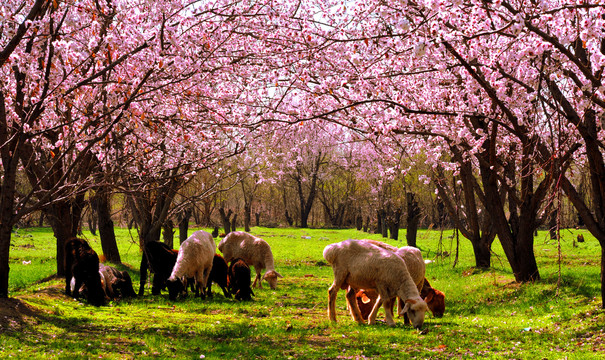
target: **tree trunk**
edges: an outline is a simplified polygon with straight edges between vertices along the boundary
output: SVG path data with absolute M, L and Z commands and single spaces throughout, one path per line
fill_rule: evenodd
M 244 228 L 246 232 L 250 232 L 251 216 L 251 209 L 252 205 L 251 202 L 246 202 L 244 205 Z
M 44 212 L 42 211 L 40 211 L 39 221 L 38 223 L 38 227 L 43 227 L 44 223 Z
M 485 239 L 475 239 L 471 241 L 473 247 L 475 260 L 475 267 L 482 269 L 489 269 L 491 266 L 491 246 L 488 241 L 485 241 Z
M 420 210 L 418 206 L 418 202 L 416 201 L 414 193 L 409 192 L 406 193 L 407 209 L 408 209 L 407 216 L 407 224 L 406 241 L 408 246 L 416 247 L 417 232 L 419 224 L 420 216 Z
M 399 229 L 400 227 L 401 212 L 402 212 L 401 208 L 397 208 L 391 215 L 388 222 L 389 223 L 389 227 L 390 237 L 392 240 L 398 240 Z
M 117 264 L 122 264 L 118 248 L 114 228 L 114 224 L 111 218 L 111 205 L 109 189 L 105 186 L 102 186 L 97 189 L 93 202 L 97 214 L 98 220 L 99 234 L 103 253 L 106 259 L 111 262 Z
M 82 213 L 85 206 L 85 193 L 81 193 L 76 195 L 72 204 L 71 212 L 72 220 L 72 237 L 82 236 L 82 225 L 81 227 L 82 219 Z
M 236 230 L 237 220 L 237 216 L 236 212 L 233 216 L 231 223 L 231 231 L 238 231 Z
M 88 217 L 89 230 L 92 234 L 92 235 L 96 236 L 97 226 L 97 217 L 94 211 L 91 209 L 90 213 Z
M 388 238 L 388 219 L 387 221 L 388 215 L 388 211 L 384 209 L 382 209 L 381 212 L 381 219 L 382 217 L 381 224 L 381 234 L 383 238 Z
M 287 222 L 289 226 L 292 226 L 293 224 L 293 219 L 289 214 L 287 208 L 285 211 L 285 217 Z
M 225 231 L 225 235 L 229 234 L 231 231 L 231 221 L 230 219 L 233 212 L 230 208 L 226 214 L 225 211 L 224 207 L 220 207 L 222 208 L 219 208 L 219 214 L 220 214 L 223 225 L 224 231 Z
M 65 260 L 65 249 L 64 249 L 66 241 L 72 237 L 73 226 L 71 212 L 71 206 L 68 201 L 60 201 L 62 202 L 57 202 L 50 206 L 46 210 L 47 218 L 48 216 L 56 241 L 56 263 L 57 275 L 64 278 L 65 274 L 64 262 Z
M 179 222 L 179 244 L 182 244 L 188 237 L 188 227 L 190 219 L 192 214 L 192 209 L 190 208 L 186 208 L 181 215 L 181 218 Z
M 8 298 L 8 289 L 10 254 L 10 246 L 11 242 L 12 228 L 16 220 L 14 219 L 15 207 L 16 180 L 17 168 L 19 161 L 17 156 L 15 156 L 10 147 L 3 145 L 0 149 L 2 164 L 3 175 L 0 179 L 1 183 L 0 190 L 0 298 Z M 0 90 L 0 140 L 7 141 L 6 126 L 6 117 L 4 107 L 5 106 L 3 92 Z
M 258 228 L 260 225 L 260 218 L 261 214 L 260 212 L 256 212 L 255 215 L 255 223 Z
M 165 244 L 172 248 L 174 247 L 174 224 L 172 220 L 168 219 L 164 222 L 163 227 L 163 239 Z
M 3 221 L 0 224 L 0 298 L 8 298 L 8 290 L 9 272 L 10 268 L 9 264 L 10 254 L 10 247 L 12 230 L 12 226 L 10 226 L 10 222 L 7 223 Z

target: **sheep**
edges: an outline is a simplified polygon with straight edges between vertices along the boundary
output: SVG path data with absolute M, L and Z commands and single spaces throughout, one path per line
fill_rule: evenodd
M 185 290 L 186 285 L 184 283 L 187 278 L 194 277 L 197 284 L 196 289 L 196 295 L 205 298 L 205 290 L 212 266 L 213 260 L 215 253 L 215 244 L 211 234 L 201 230 L 195 232 L 182 243 L 178 253 L 177 259 L 171 274 L 166 283 L 169 293 L 169 300 L 175 300 L 178 294 Z
M 239 231 L 235 231 L 229 233 L 225 238 L 220 241 L 218 248 L 222 253 L 226 261 L 229 262 L 236 258 L 241 258 L 249 265 L 255 267 L 256 276 L 253 283 L 253 287 L 257 286 L 262 289 L 262 279 L 264 279 L 269 283 L 271 290 L 276 288 L 278 278 L 284 278 L 274 268 L 274 259 L 269 244 L 262 239 L 245 232 Z M 261 280 L 261 273 L 263 269 L 267 270 Z
M 383 303 L 386 315 L 386 323 L 391 326 L 396 325 L 393 319 L 392 306 L 396 295 L 405 300 L 405 308 L 399 313 L 408 312 L 414 327 L 420 328 L 424 321 L 424 316 L 428 307 L 421 297 L 412 279 L 402 258 L 387 250 L 367 242 L 358 240 L 346 240 L 339 243 L 331 244 L 324 248 L 323 257 L 333 267 L 334 281 L 328 291 L 328 315 L 331 321 L 336 321 L 335 300 L 339 289 L 348 290 L 346 297 L 352 318 L 360 324 L 364 322 L 359 311 L 355 297 L 355 289 L 376 289 L 379 296 L 368 319 L 368 324 L 374 324 L 377 311 Z
M 161 291 L 166 288 L 166 281 L 171 274 L 176 261 L 178 252 L 164 243 L 156 241 L 151 241 L 145 245 L 140 265 L 140 286 L 138 294 L 141 297 L 144 293 L 144 289 L 147 278 L 147 271 L 150 270 L 154 275 L 152 289 L 152 295 L 159 295 Z
M 228 270 L 229 282 L 229 286 L 231 293 L 233 293 L 236 300 L 242 300 L 247 301 L 253 299 L 250 297 L 254 294 L 250 286 L 250 276 L 251 272 L 249 267 L 244 260 L 240 258 L 235 258 L 231 263 Z
M 420 292 L 420 296 L 426 302 L 429 309 L 436 318 L 442 318 L 445 310 L 445 303 L 444 301 L 445 297 L 444 293 L 439 290 L 432 288 L 430 284 L 426 278 L 424 278 L 423 286 Z M 377 292 L 372 289 L 361 289 L 356 292 L 356 301 L 363 319 L 367 320 L 370 313 L 375 303 L 378 296 Z
M 84 284 L 87 288 L 86 297 L 89 303 L 95 306 L 99 306 L 105 304 L 105 293 L 104 293 L 99 272 L 99 258 L 97 254 L 84 239 L 76 238 L 72 238 L 65 243 L 65 270 L 66 274 L 65 287 L 65 294 L 70 295 L 74 298 L 78 298 L 80 294 L 80 289 Z M 74 283 L 72 287 L 71 280 L 73 276 Z
M 99 270 L 107 297 L 111 299 L 130 297 L 137 297 L 133 287 L 131 278 L 127 271 L 121 271 L 108 265 L 100 264 L 99 266 Z
M 398 248 L 380 241 L 364 239 L 365 241 L 392 252 L 399 256 L 403 259 L 410 274 L 422 298 L 424 299 L 434 316 L 438 317 L 442 317 L 445 309 L 445 294 L 438 290 L 434 289 L 429 285 L 425 286 L 426 279 L 425 274 L 426 270 L 425 263 L 421 252 L 418 248 L 410 246 L 405 246 Z M 402 306 L 401 299 L 399 299 L 399 309 L 401 310 Z M 372 304 L 371 301 L 367 303 Z
M 423 287 L 420 292 L 421 297 L 423 298 L 429 307 L 434 316 L 439 318 L 443 317 L 445 309 L 445 295 L 442 291 L 432 288 L 430 284 L 425 277 Z
M 220 286 L 222 290 L 225 297 L 230 299 L 231 295 L 227 289 L 228 283 L 228 270 L 229 268 L 224 258 L 219 254 L 215 254 L 213 259 L 213 263 L 211 271 L 209 277 L 206 289 L 206 293 L 208 296 L 212 296 L 211 286 L 213 281 Z

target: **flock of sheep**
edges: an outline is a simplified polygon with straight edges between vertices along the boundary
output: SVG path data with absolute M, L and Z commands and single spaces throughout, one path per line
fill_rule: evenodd
M 425 278 L 425 263 L 418 248 L 406 246 L 399 248 L 375 240 L 347 240 L 324 247 L 323 257 L 333 268 L 334 280 L 328 291 L 328 315 L 331 321 L 336 321 L 336 298 L 339 289 L 346 290 L 347 305 L 354 322 L 374 324 L 380 306 L 384 307 L 386 323 L 391 326 L 395 325 L 393 314 L 395 300 L 399 299 L 398 314 L 417 329 L 423 325 L 426 310 L 430 310 L 436 317 L 441 317 L 445 309 L 445 295 L 441 291 L 433 289 Z M 140 270 L 141 274 L 139 296 L 143 295 L 149 269 L 154 275 L 151 294 L 158 294 L 166 288 L 172 301 L 186 294 L 189 287 L 200 297 L 212 296 L 211 286 L 213 282 L 220 286 L 226 298 L 232 295 L 239 300 L 250 300 L 253 294 L 252 286 L 262 288 L 262 280 L 266 280 L 272 289 L 276 288 L 278 278 L 283 277 L 275 269 L 273 256 L 269 244 L 262 239 L 242 231 L 230 232 L 217 246 L 222 255 L 217 254 L 214 239 L 210 233 L 201 230 L 195 232 L 175 250 L 160 242 L 152 242 L 146 245 L 142 257 Z M 98 306 L 113 298 L 136 296 L 128 273 L 99 263 L 98 256 L 85 240 L 75 238 L 66 243 L 66 294 L 78 298 L 82 293 L 92 305 Z M 250 266 L 254 267 L 256 275 L 252 284 Z

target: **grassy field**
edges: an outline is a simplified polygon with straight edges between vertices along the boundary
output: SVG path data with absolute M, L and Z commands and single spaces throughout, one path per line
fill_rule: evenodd
M 601 308 L 599 281 L 600 248 L 596 240 L 584 231 L 562 231 L 560 273 L 558 244 L 541 231 L 536 237 L 534 246 L 543 280 L 533 284 L 516 284 L 499 244 L 494 244 L 493 267 L 490 271 L 475 271 L 471 245 L 466 239 L 461 239 L 458 264 L 454 267 L 455 243 L 450 232 L 424 231 L 419 232 L 418 244 L 426 259 L 434 260 L 427 268 L 427 276 L 433 286 L 446 293 L 446 312 L 443 318 L 437 319 L 428 314 L 422 333 L 397 320 L 397 327 L 388 327 L 382 322 L 372 326 L 361 326 L 353 322 L 345 310 L 344 291 L 338 297 L 338 323 L 331 323 L 327 318 L 327 290 L 332 280 L 332 270 L 322 259 L 322 251 L 327 244 L 351 238 L 381 238 L 353 230 L 334 230 L 253 228 L 253 233 L 264 238 L 272 247 L 277 269 L 283 276 L 276 290 L 257 289 L 254 301 L 246 303 L 224 298 L 220 290 L 208 300 L 190 298 L 170 303 L 166 293 L 152 297 L 148 286 L 145 296 L 96 308 L 63 295 L 63 280 L 51 278 L 56 271 L 54 238 L 50 229 L 19 229 L 14 235 L 11 250 L 10 299 L 0 301 L 0 358 L 50 358 L 159 359 L 168 358 L 191 359 L 289 359 L 439 358 L 574 359 L 600 358 L 605 350 L 605 312 Z M 124 229 L 117 229 L 122 260 L 138 288 L 140 254 L 137 245 L 137 234 Z M 92 246 L 100 253 L 100 244 L 97 237 L 84 233 Z M 574 246 L 573 240 L 578 232 L 582 232 L 587 241 Z M 448 252 L 450 256 L 436 257 L 439 250 Z M 387 241 L 402 247 L 402 242 Z

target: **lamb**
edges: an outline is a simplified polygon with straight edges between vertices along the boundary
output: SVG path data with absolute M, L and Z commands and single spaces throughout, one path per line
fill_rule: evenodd
M 392 307 L 395 297 L 405 298 L 405 307 L 399 313 L 407 312 L 414 327 L 420 328 L 424 321 L 425 312 L 428 308 L 418 291 L 412 279 L 402 258 L 387 250 L 367 242 L 358 240 L 346 240 L 339 243 L 331 244 L 325 247 L 323 253 L 324 259 L 333 266 L 334 281 L 328 291 L 329 296 L 328 315 L 332 321 L 336 321 L 335 305 L 338 289 L 348 290 L 346 297 L 352 318 L 360 324 L 364 322 L 361 316 L 355 297 L 355 289 L 376 289 L 379 296 L 368 319 L 368 324 L 374 324 L 378 308 L 384 303 L 387 325 L 394 326 Z
M 66 295 L 70 295 L 75 298 L 78 298 L 80 294 L 80 289 L 84 284 L 87 290 L 86 296 L 89 303 L 95 306 L 99 306 L 105 304 L 105 295 L 101 281 L 99 270 L 99 258 L 97 254 L 84 239 L 77 238 L 72 238 L 65 243 L 65 270 L 66 274 L 65 289 Z M 70 284 L 73 276 L 75 284 Z
M 445 295 L 442 291 L 432 288 L 430 284 L 425 277 L 423 287 L 420 292 L 421 297 L 423 298 L 429 307 L 434 316 L 439 318 L 443 317 L 445 309 Z
M 206 293 L 208 296 L 212 296 L 211 286 L 213 282 L 214 282 L 220 286 L 222 290 L 225 297 L 230 299 L 231 295 L 227 289 L 228 283 L 228 272 L 229 268 L 224 258 L 219 254 L 215 254 L 213 259 L 213 263 L 211 271 L 209 277 L 206 289 Z
M 262 239 L 245 232 L 235 231 L 230 233 L 219 243 L 218 248 L 222 253 L 226 261 L 230 262 L 237 258 L 241 258 L 249 265 L 255 267 L 256 276 L 252 286 L 262 288 L 262 279 L 265 279 L 269 284 L 271 289 L 275 289 L 277 284 L 277 279 L 284 277 L 274 269 L 274 259 L 269 244 Z M 261 273 L 264 268 L 267 271 L 261 280 Z
M 240 258 L 235 258 L 231 263 L 228 270 L 229 278 L 229 286 L 232 294 L 233 293 L 236 300 L 242 300 L 247 301 L 253 299 L 250 297 L 254 294 L 250 286 L 250 276 L 251 272 L 249 267 L 244 260 Z
M 111 266 L 100 264 L 99 269 L 106 296 L 110 299 L 132 297 L 136 297 L 131 278 L 127 271 L 121 271 Z
M 185 290 L 187 278 L 194 277 L 197 284 L 196 289 L 196 296 L 201 296 L 204 300 L 205 296 L 205 290 L 212 266 L 213 260 L 215 253 L 215 244 L 211 234 L 201 230 L 195 232 L 181 244 L 174 267 L 171 274 L 166 283 L 169 293 L 169 300 L 175 300 L 179 294 Z

